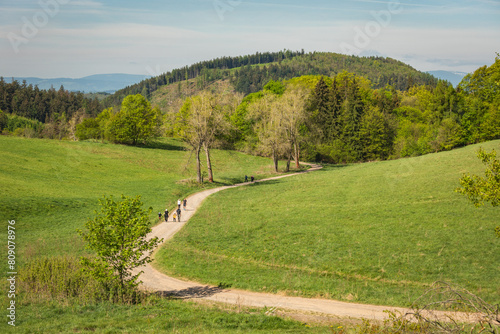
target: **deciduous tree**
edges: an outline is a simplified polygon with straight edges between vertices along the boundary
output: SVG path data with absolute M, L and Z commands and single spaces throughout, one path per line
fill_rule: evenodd
M 484 178 L 476 175 L 464 174 L 460 181 L 462 188 L 458 188 L 456 191 L 467 196 L 470 201 L 477 207 L 482 206 L 485 202 L 489 202 L 494 207 L 500 205 L 500 161 L 496 157 L 496 150 L 488 153 L 481 149 L 478 152 L 478 158 L 480 158 L 483 164 L 487 166 Z M 497 226 L 495 230 L 498 237 L 500 237 L 500 226 Z
M 199 155 L 202 148 L 205 150 L 207 162 L 208 177 L 210 182 L 213 182 L 213 173 L 210 152 L 217 140 L 229 128 L 229 111 L 226 109 L 235 109 L 237 105 L 241 102 L 241 95 L 221 94 L 216 94 L 205 91 L 197 96 L 186 99 L 185 103 L 176 116 L 176 131 L 185 142 L 189 144 L 195 153 L 197 161 L 197 178 L 199 183 L 201 183 L 201 163 Z
M 122 195 L 121 200 L 115 201 L 111 195 L 100 200 L 101 209 L 93 219 L 89 219 L 85 225 L 86 231 L 78 231 L 87 244 L 87 248 L 92 250 L 97 254 L 94 259 L 82 258 L 82 262 L 89 268 L 94 277 L 106 284 L 118 284 L 122 298 L 124 293 L 138 284 L 137 280 L 140 274 L 133 275 L 131 270 L 152 261 L 150 256 L 154 249 L 162 240 L 155 237 L 148 240 L 147 235 L 151 230 L 149 218 L 152 208 L 143 211 L 140 196 L 128 197 Z
M 156 108 L 152 108 L 149 102 L 141 94 L 127 96 L 123 101 L 120 111 L 112 117 L 109 129 L 112 136 L 115 142 L 136 145 L 141 142 L 143 143 L 159 135 L 159 127 L 161 124 L 161 112 Z

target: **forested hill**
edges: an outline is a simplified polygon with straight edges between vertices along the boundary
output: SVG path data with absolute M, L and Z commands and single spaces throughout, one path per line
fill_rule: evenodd
M 367 78 L 373 83 L 373 88 L 379 88 L 391 85 L 398 90 L 403 91 L 414 85 L 425 85 L 436 86 L 438 80 L 430 74 L 418 71 L 406 64 L 390 58 L 376 57 L 361 57 L 321 52 L 306 53 L 302 51 L 294 51 L 286 50 L 272 53 L 268 52 L 236 57 L 224 57 L 198 63 L 168 72 L 141 82 L 118 91 L 103 101 L 104 106 L 108 107 L 120 104 L 124 97 L 131 94 L 141 94 L 149 99 L 154 91 L 163 86 L 172 84 L 191 79 L 196 79 L 197 87 L 203 89 L 212 82 L 223 79 L 229 80 L 237 92 L 248 94 L 261 90 L 265 84 L 271 80 L 280 81 L 304 75 L 321 75 L 332 76 L 345 70 Z

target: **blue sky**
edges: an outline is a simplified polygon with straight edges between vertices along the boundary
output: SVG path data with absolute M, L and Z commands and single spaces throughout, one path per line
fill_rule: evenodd
M 119 0 L 0 0 L 0 76 L 9 77 L 33 76 L 46 78 L 65 77 L 76 78 L 94 74 L 113 73 L 147 74 L 154 75 L 200 61 L 225 56 L 233 56 L 286 49 L 311 51 L 323 51 L 364 55 L 378 55 L 395 58 L 409 64 L 419 70 L 444 70 L 470 72 L 483 65 L 491 64 L 500 48 L 500 0 L 452 1 L 448 0 L 424 1 L 402 0 L 356 0 L 340 1 L 312 0 L 308 1 L 288 0 L 281 1 L 229 0 L 141 1 Z

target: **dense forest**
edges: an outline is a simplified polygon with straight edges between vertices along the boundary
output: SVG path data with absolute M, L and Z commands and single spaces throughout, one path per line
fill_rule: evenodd
M 339 163 L 381 160 L 420 155 L 500 138 L 500 55 L 490 67 L 484 66 L 466 76 L 457 88 L 445 81 L 438 81 L 436 85 L 413 85 L 405 90 L 396 89 L 393 84 L 378 88 L 367 78 L 346 71 L 330 76 L 304 76 L 280 82 L 270 82 L 260 91 L 246 96 L 231 117 L 233 128 L 237 129 L 230 138 L 235 148 L 249 152 L 265 155 L 275 155 L 288 160 L 299 155 L 299 151 L 294 152 L 293 146 L 300 147 L 300 157 L 307 161 L 318 161 Z M 269 144 L 276 145 L 274 152 L 269 152 Z M 293 115 L 295 131 L 289 124 Z M 281 129 L 273 129 L 276 124 L 282 124 Z M 301 95 L 301 99 L 293 99 L 292 95 Z M 298 101 L 304 101 L 297 112 Z M 263 116 L 275 113 L 273 117 Z M 295 92 L 287 96 L 288 91 Z
M 0 114 L 0 131 L 6 129 L 12 132 L 19 128 L 18 133 L 32 137 L 63 138 L 68 135 L 67 130 L 71 123 L 75 124 L 79 119 L 95 116 L 101 112 L 102 108 L 99 102 L 95 99 L 86 98 L 83 93 L 68 92 L 62 87 L 57 91 L 54 89 L 46 90 L 42 90 L 35 86 L 29 85 L 24 81 L 22 84 L 15 80 L 11 83 L 7 83 L 0 76 L 0 111 L 4 111 Z
M 195 78 L 200 91 L 216 80 L 229 79 L 236 91 L 246 95 L 261 90 L 269 80 L 280 81 L 306 75 L 321 75 L 332 76 L 345 70 L 366 77 L 373 83 L 376 89 L 390 84 L 399 90 L 405 90 L 414 85 L 428 85 L 435 86 L 438 80 L 431 75 L 418 71 L 399 61 L 390 58 L 376 57 L 360 57 L 329 53 L 294 51 L 287 50 L 273 53 L 269 52 L 237 57 L 224 57 L 202 62 L 166 73 L 120 90 L 103 101 L 104 107 L 118 106 L 127 95 L 140 94 L 150 99 L 153 93 L 161 87 Z

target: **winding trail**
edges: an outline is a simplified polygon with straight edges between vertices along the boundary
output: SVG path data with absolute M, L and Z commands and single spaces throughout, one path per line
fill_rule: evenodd
M 285 296 L 232 289 L 225 289 L 170 277 L 158 271 L 149 264 L 135 270 L 134 273 L 144 271 L 140 278 L 143 288 L 157 292 L 163 295 L 172 295 L 182 298 L 200 298 L 206 300 L 244 306 L 274 308 L 307 313 L 312 312 L 342 318 L 377 320 L 385 320 L 389 317 L 387 310 L 405 314 L 409 309 L 387 306 L 382 306 L 342 302 L 333 300 Z M 164 222 L 154 226 L 149 236 L 163 238 L 164 242 L 174 236 L 189 220 L 207 197 L 215 193 L 227 189 L 251 184 L 247 182 L 230 186 L 225 186 L 207 190 L 194 194 L 187 198 L 187 210 L 182 211 L 181 222 Z M 254 182 L 263 182 L 301 174 L 321 169 L 320 165 L 311 165 L 311 168 L 304 172 L 284 175 L 256 181 Z

